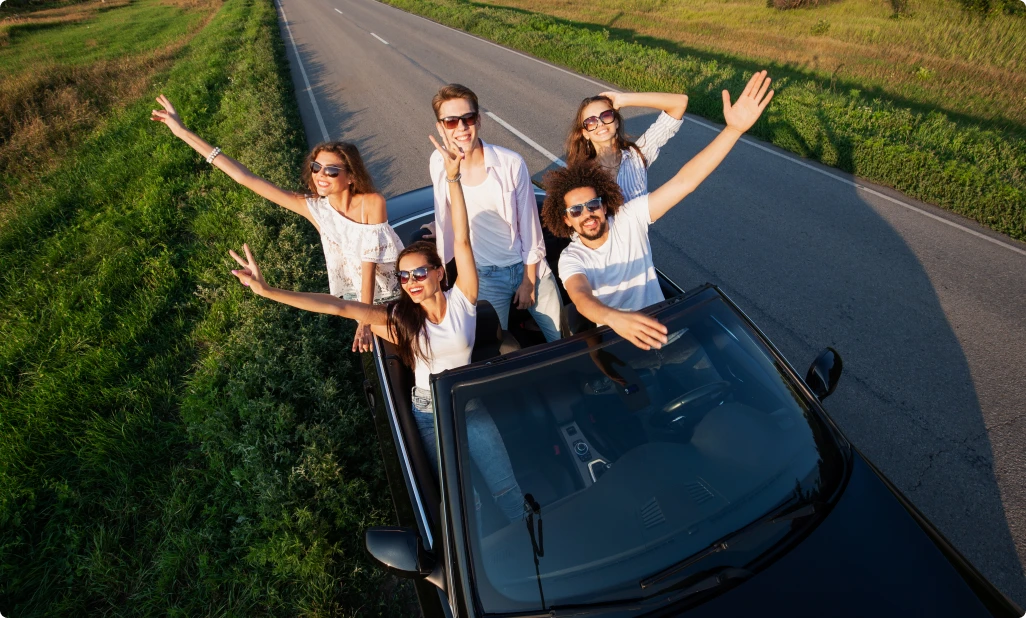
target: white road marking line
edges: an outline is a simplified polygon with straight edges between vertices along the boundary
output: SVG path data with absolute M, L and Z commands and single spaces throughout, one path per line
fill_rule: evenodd
M 336 8 L 334 10 L 340 14 L 343 14 L 343 12 Z
M 934 214 L 913 205 L 837 175 L 810 165 L 793 154 L 776 152 L 747 138 L 742 138 L 742 142 L 781 158 L 879 197 L 889 202 L 940 222 L 1019 254 L 1026 255 L 1026 250 L 996 239 L 960 224 Z M 383 3 L 378 0 L 373 0 L 377 3 L 403 13 L 506 51 L 515 55 L 538 63 L 550 68 L 575 77 L 606 90 L 609 86 L 595 80 L 523 53 L 516 51 L 474 35 L 439 23 L 421 16 L 410 13 Z M 685 115 L 686 120 L 714 131 L 718 128 Z M 555 162 L 560 161 L 549 154 L 545 154 Z
M 608 85 L 589 78 L 552 64 L 485 39 L 464 31 L 453 28 L 421 16 L 410 13 L 383 3 L 379 0 L 374 1 L 384 6 L 428 22 L 432 24 L 503 50 L 518 56 L 538 63 L 550 68 L 554 69 L 598 86 L 604 90 L 608 88 Z
M 374 33 L 370 33 L 372 36 L 381 42 L 386 45 L 389 43 L 382 38 Z
M 485 112 L 486 115 L 508 130 L 553 162 L 563 167 L 566 167 L 566 163 L 526 135 L 515 128 L 491 112 Z
M 293 37 L 289 23 L 283 6 L 279 0 L 275 0 L 275 3 L 280 10 L 290 39 L 299 68 L 317 120 L 320 129 L 322 133 L 322 141 L 328 141 L 329 137 L 324 121 L 316 100 L 306 72 Z

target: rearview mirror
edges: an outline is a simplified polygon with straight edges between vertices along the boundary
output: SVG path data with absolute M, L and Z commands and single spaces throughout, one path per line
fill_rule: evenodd
M 368 552 L 373 558 L 391 572 L 399 576 L 409 578 L 423 578 L 433 573 L 434 561 L 430 554 L 423 548 L 419 534 L 411 529 L 395 527 L 373 527 L 365 530 L 365 545 Z
M 831 346 L 822 351 L 809 368 L 805 382 L 821 402 L 830 395 L 836 387 L 843 369 L 843 364 L 840 354 Z

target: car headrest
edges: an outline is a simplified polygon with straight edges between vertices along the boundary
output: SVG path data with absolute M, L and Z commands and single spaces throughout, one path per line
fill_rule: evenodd
M 576 307 L 573 303 L 568 303 L 564 308 L 561 318 L 561 328 L 564 336 L 572 336 L 582 332 L 597 327 L 594 323 L 579 313 Z
M 491 304 L 487 301 L 479 299 L 477 303 L 477 314 L 475 348 L 478 345 L 497 345 L 502 338 L 501 329 L 501 325 L 497 313 Z
M 477 303 L 477 317 L 475 343 L 471 361 L 475 362 L 520 349 L 519 345 L 513 337 L 501 330 L 501 324 L 497 313 L 489 302 L 479 299 Z

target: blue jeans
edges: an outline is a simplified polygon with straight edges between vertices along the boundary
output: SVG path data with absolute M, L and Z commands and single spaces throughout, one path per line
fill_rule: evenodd
M 478 467 L 496 503 L 511 522 L 521 521 L 523 515 L 524 501 L 522 491 L 514 476 L 508 454 L 494 421 L 478 399 L 472 399 L 466 406 L 466 420 L 468 447 L 472 458 Z M 428 456 L 438 474 L 438 459 L 433 408 L 430 403 L 430 392 L 415 388 L 413 394 L 413 414 Z
M 479 284 L 478 298 L 489 302 L 497 313 L 503 330 L 508 330 L 508 317 L 512 299 L 523 279 L 524 267 L 523 262 L 510 266 L 478 266 Z M 545 276 L 538 279 L 535 292 L 536 303 L 528 309 L 549 343 L 560 338 L 559 326 L 562 301 L 554 275 L 549 271 Z

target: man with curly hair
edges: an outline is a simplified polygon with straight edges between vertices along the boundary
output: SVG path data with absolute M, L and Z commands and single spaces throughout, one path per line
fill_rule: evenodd
M 709 145 L 682 167 L 676 175 L 656 190 L 625 203 L 617 182 L 599 167 L 582 165 L 550 172 L 545 179 L 547 195 L 542 214 L 544 224 L 554 235 L 573 239 L 559 258 L 559 275 L 572 301 L 581 315 L 599 325 L 608 325 L 618 334 L 642 349 L 658 348 L 667 343 L 667 329 L 655 319 L 638 311 L 664 299 L 656 276 L 647 228 L 698 187 L 723 160 L 744 132 L 751 128 L 774 95 L 766 71 L 754 74 L 733 106 L 728 91 L 722 91 L 725 128 Z

